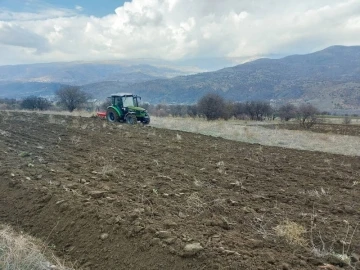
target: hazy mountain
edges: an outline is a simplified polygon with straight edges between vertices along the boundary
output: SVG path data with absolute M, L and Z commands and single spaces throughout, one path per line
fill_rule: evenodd
M 31 95 L 35 95 L 47 97 L 54 95 L 55 91 L 64 85 L 82 85 L 86 84 L 95 85 L 99 82 L 103 82 L 103 88 L 108 84 L 103 81 L 115 82 L 120 85 L 138 82 L 143 82 L 160 78 L 170 78 L 181 75 L 193 74 L 200 69 L 186 66 L 172 66 L 168 63 L 154 60 L 138 59 L 133 60 L 115 61 L 87 62 L 52 63 L 40 64 L 16 65 L 0 66 L 0 98 L 22 98 Z M 166 64 L 170 65 L 167 68 Z
M 238 101 L 257 100 L 310 101 L 323 108 L 349 107 L 360 106 L 360 46 L 347 47 L 343 46 L 333 46 L 321 51 L 305 55 L 294 55 L 279 59 L 261 59 L 232 67 L 213 72 L 202 73 L 186 76 L 181 76 L 171 79 L 161 79 L 128 85 L 118 85 L 117 91 L 133 92 L 143 96 L 143 100 L 155 103 L 161 102 L 174 103 L 194 103 L 204 94 L 208 92 L 217 92 L 226 98 Z M 99 84 L 96 87 L 99 93 L 98 97 L 105 96 L 114 91 L 117 86 L 113 85 L 111 90 Z M 92 86 L 83 86 L 87 90 L 91 90 Z
M 138 82 L 156 79 L 157 78 L 170 78 L 181 75 L 194 74 L 196 69 L 183 67 L 175 67 L 155 66 L 147 64 L 141 64 L 135 61 L 126 60 L 128 61 L 114 61 L 92 62 L 80 62 L 58 63 L 34 64 L 26 65 L 0 66 L 0 81 L 15 82 L 53 82 L 80 85 L 103 81 Z
M 46 97 L 52 97 L 54 94 L 54 92 L 64 86 L 64 84 L 56 83 L 52 83 L 30 82 L 0 82 L 0 98 L 16 98 L 21 99 L 32 95 Z

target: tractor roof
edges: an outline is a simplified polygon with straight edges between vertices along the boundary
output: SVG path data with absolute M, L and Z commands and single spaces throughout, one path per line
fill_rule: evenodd
M 133 96 L 133 94 L 131 93 L 114 93 L 116 94 L 111 94 L 111 97 L 118 96 L 122 97 L 123 96 Z

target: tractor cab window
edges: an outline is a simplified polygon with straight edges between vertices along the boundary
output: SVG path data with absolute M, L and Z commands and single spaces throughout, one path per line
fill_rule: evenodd
M 122 98 L 120 97 L 114 97 L 114 102 L 115 106 L 119 107 L 120 108 L 124 107 L 123 106 Z
M 137 105 L 137 101 L 136 97 L 130 96 L 124 96 L 123 98 L 122 96 L 123 105 L 124 107 L 135 106 L 139 106 Z

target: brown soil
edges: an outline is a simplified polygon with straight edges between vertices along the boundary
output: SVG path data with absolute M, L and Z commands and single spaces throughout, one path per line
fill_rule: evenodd
M 334 256 L 317 256 L 311 251 L 314 247 L 338 253 L 354 254 L 352 266 L 356 264 L 360 250 L 360 233 L 353 230 L 359 220 L 360 158 L 248 144 L 195 134 L 146 127 L 107 123 L 99 119 L 2 112 L 0 120 L 0 223 L 8 223 L 45 241 L 61 257 L 74 263 L 76 267 L 86 269 L 315 269 L 320 265 L 330 263 L 344 269 L 353 269 Z M 286 223 L 305 227 L 306 233 L 296 235 L 296 226 L 285 236 L 281 236 L 275 228 Z
M 333 124 L 329 124 L 321 123 L 315 125 L 309 129 L 307 130 L 310 131 L 320 133 L 336 134 L 343 135 L 356 136 L 360 136 L 360 125 L 355 125 Z M 277 129 L 299 130 L 305 130 L 300 125 L 292 123 L 287 123 L 283 124 L 265 125 L 263 126 L 266 128 Z

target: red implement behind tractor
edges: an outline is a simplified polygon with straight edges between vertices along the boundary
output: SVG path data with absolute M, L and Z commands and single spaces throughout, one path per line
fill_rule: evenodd
M 106 112 L 97 112 L 97 116 L 103 119 L 106 119 Z

